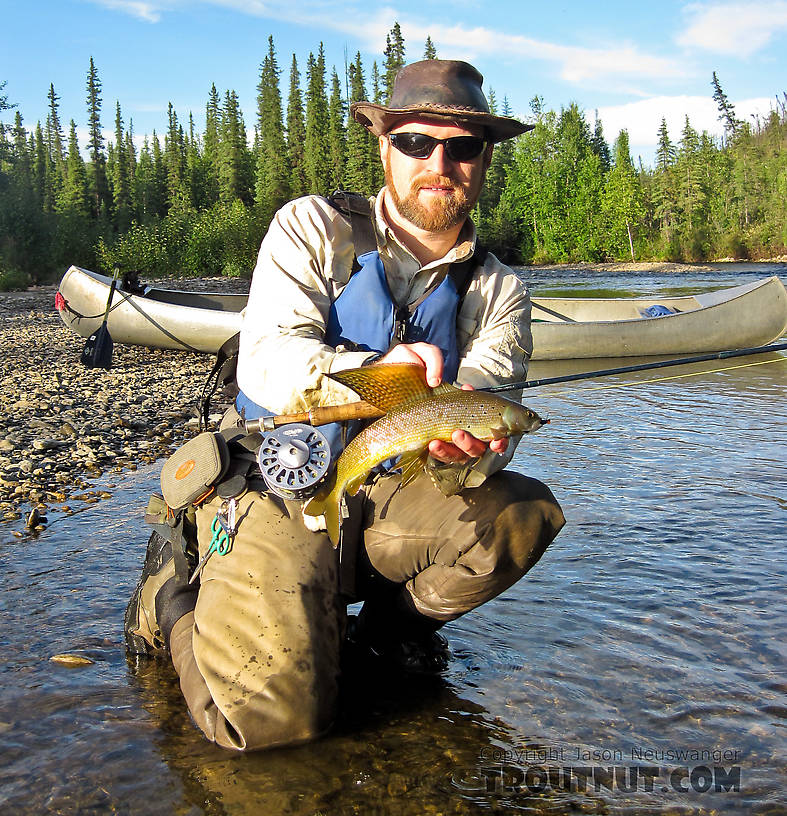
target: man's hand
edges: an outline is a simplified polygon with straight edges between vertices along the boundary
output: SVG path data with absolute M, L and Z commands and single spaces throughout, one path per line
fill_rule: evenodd
M 506 438 L 492 441 L 488 444 L 464 430 L 453 430 L 451 443 L 440 440 L 432 440 L 428 447 L 429 454 L 434 458 L 445 463 L 463 463 L 472 458 L 477 458 L 483 455 L 488 447 L 497 453 L 502 453 L 506 450 L 508 442 Z M 428 343 L 419 342 L 410 344 L 398 344 L 379 360 L 380 363 L 416 363 L 426 367 L 426 379 L 429 386 L 436 387 L 442 381 L 443 365 L 442 352 L 438 347 Z M 471 385 L 463 385 L 462 390 L 474 390 Z
M 378 363 L 415 363 L 426 367 L 426 382 L 431 387 L 435 387 L 441 383 L 443 370 L 443 360 L 442 353 L 439 347 L 425 342 L 418 342 L 410 344 L 400 343 L 395 346 L 380 359 Z

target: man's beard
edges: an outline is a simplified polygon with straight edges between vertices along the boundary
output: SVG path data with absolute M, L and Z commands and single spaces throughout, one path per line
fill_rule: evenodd
M 471 200 L 462 186 L 457 184 L 452 178 L 429 174 L 425 174 L 417 177 L 410 183 L 410 188 L 404 197 L 400 197 L 394 185 L 390 168 L 390 164 L 386 162 L 385 171 L 386 186 L 400 215 L 420 229 L 431 232 L 441 232 L 449 230 L 463 223 L 474 206 L 477 195 Z M 452 187 L 452 192 L 446 195 L 434 196 L 429 209 L 418 200 L 419 189 L 435 185 L 443 187 L 448 186 Z

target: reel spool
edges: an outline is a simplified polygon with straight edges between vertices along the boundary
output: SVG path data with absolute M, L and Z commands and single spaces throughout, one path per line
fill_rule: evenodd
M 264 481 L 270 490 L 283 498 L 291 500 L 303 500 L 313 496 L 328 472 L 331 460 L 329 444 L 325 436 L 317 429 L 309 425 L 295 423 L 286 425 L 264 434 L 257 456 L 258 462 Z

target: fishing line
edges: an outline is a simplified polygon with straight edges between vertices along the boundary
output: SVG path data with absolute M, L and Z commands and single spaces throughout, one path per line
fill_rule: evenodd
M 769 360 L 731 366 L 705 371 L 700 371 L 643 380 L 603 385 L 591 386 L 584 390 L 589 391 L 640 385 L 660 382 L 684 378 L 706 374 L 713 374 L 738 369 L 768 364 L 783 362 L 787 362 L 787 357 L 776 360 Z M 542 395 L 549 397 L 557 397 L 566 393 L 566 391 Z

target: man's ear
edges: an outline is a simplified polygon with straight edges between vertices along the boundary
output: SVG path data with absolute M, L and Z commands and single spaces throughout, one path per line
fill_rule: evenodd
M 387 153 L 390 148 L 390 143 L 385 134 L 378 137 L 380 157 L 382 162 L 385 163 Z

